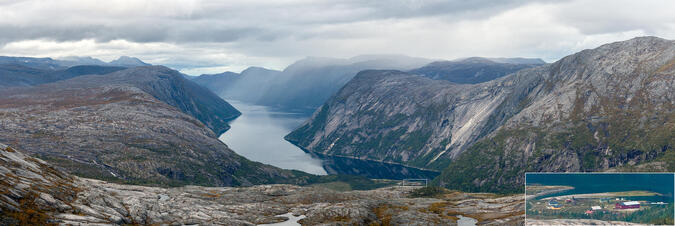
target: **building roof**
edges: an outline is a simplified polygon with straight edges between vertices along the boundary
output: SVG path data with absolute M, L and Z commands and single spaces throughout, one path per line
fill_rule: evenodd
M 637 205 L 641 204 L 637 201 L 631 201 L 627 202 L 623 202 L 623 205 Z
M 592 206 L 591 208 L 592 210 L 596 210 L 603 209 L 599 206 Z

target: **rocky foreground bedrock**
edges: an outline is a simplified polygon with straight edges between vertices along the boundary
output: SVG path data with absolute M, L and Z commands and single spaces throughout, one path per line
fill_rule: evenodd
M 192 186 L 165 188 L 124 185 L 73 176 L 56 169 L 42 160 L 28 156 L 4 144 L 0 144 L 0 221 L 1 225 L 18 223 L 37 224 L 51 223 L 62 224 L 156 224 L 251 225 L 285 221 L 286 218 L 276 216 L 289 213 L 305 217 L 298 222 L 304 225 L 455 225 L 459 215 L 476 219 L 483 225 L 511 225 L 522 224 L 524 215 L 524 204 L 522 195 L 506 196 L 452 192 L 433 198 L 408 198 L 411 188 L 397 186 L 365 191 L 340 192 L 318 187 L 305 187 L 290 185 L 261 185 L 249 187 L 206 187 Z

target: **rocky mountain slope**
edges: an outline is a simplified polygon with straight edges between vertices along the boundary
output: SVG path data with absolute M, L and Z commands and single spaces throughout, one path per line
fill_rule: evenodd
M 239 116 L 241 113 L 225 101 L 208 90 L 186 79 L 178 72 L 162 66 L 148 66 L 133 68 L 105 75 L 84 77 L 69 81 L 69 83 L 75 83 L 87 85 L 96 85 L 97 83 L 112 84 L 130 84 L 146 92 L 159 100 L 179 109 L 181 111 L 198 119 L 218 135 L 230 128 L 227 122 Z
M 558 171 L 598 171 L 613 170 L 674 171 L 675 167 L 673 144 L 675 144 L 675 94 L 675 41 L 661 39 L 653 37 L 644 37 L 609 44 L 574 54 L 542 68 L 543 73 L 537 73 L 537 81 L 532 83 L 521 105 L 523 109 L 506 121 L 501 128 L 475 144 L 462 155 L 455 159 L 437 180 L 441 184 L 474 190 L 521 190 L 525 172 Z M 518 72 L 514 77 L 531 76 Z
M 500 58 L 492 60 L 487 58 L 474 57 L 453 61 L 441 61 L 433 62 L 423 67 L 409 71 L 410 73 L 422 75 L 433 79 L 442 80 L 446 80 L 454 83 L 465 84 L 474 84 L 493 80 L 523 69 L 538 66 L 545 64 L 545 62 L 539 59 L 533 59 L 531 60 L 519 58 Z
M 122 72 L 109 74 L 126 69 L 125 67 L 113 67 L 92 65 L 74 66 L 66 69 L 53 71 L 49 70 L 43 70 L 16 65 L 0 65 L 0 87 L 27 86 L 32 86 L 64 80 L 85 75 L 104 75 L 83 78 L 70 81 L 83 85 L 92 86 L 103 84 L 113 84 L 122 83 L 129 84 L 142 89 L 161 101 L 169 104 L 188 114 L 193 116 L 203 122 L 218 134 L 228 129 L 227 122 L 241 114 L 229 104 L 210 92 L 184 78 L 180 73 L 163 67 L 150 67 L 130 69 Z
M 89 75 L 33 87 L 10 88 L 0 91 L 0 140 L 44 159 L 75 174 L 90 177 L 144 184 L 166 184 L 245 185 L 276 182 L 297 183 L 304 174 L 288 171 L 249 161 L 237 155 L 218 140 L 215 132 L 224 130 L 226 119 L 236 116 L 238 112 L 221 99 L 184 78 L 175 71 L 159 66 L 149 66 L 129 69 L 105 75 Z
M 485 225 L 517 225 L 523 223 L 524 203 L 521 195 L 500 197 L 488 194 L 475 194 L 455 192 L 432 198 L 408 198 L 411 187 L 392 187 L 366 191 L 338 192 L 319 187 L 302 187 L 291 185 L 265 185 L 241 188 L 223 187 L 204 187 L 190 186 L 175 188 L 164 188 L 123 185 L 72 176 L 57 169 L 42 160 L 24 155 L 19 151 L 0 143 L 0 225 L 87 224 L 170 224 L 183 225 L 187 224 L 250 225 L 286 221 L 290 213 L 303 218 L 298 222 L 306 225 L 455 225 L 460 215 L 473 218 Z
M 474 85 L 466 85 L 436 80 L 399 71 L 385 71 L 372 70 L 361 72 L 313 115 L 310 120 L 286 136 L 286 139 L 308 151 L 331 155 L 368 159 L 379 161 L 399 163 L 410 166 L 431 169 L 441 169 L 447 165 L 449 161 L 482 135 L 490 132 L 488 117 L 499 108 L 499 102 L 503 101 L 507 93 L 514 88 L 516 83 L 491 82 Z
M 439 169 L 447 167 L 435 182 L 448 187 L 479 191 L 521 191 L 524 171 L 581 171 L 630 170 L 632 166 L 662 171 L 673 165 L 674 100 L 672 89 L 675 71 L 675 42 L 653 37 L 644 37 L 610 44 L 568 56 L 552 64 L 523 70 L 489 82 L 463 85 L 437 81 L 398 71 L 365 71 L 360 73 L 316 112 L 309 121 L 286 137 L 290 141 L 311 152 L 400 163 L 418 167 Z
M 360 71 L 367 69 L 387 69 L 408 70 L 413 69 L 411 73 L 423 75 L 435 79 L 447 80 L 457 83 L 477 83 L 491 80 L 522 69 L 544 64 L 540 59 L 516 58 L 470 58 L 453 61 L 439 61 L 430 63 L 428 59 L 391 55 L 364 55 L 346 59 L 309 57 L 291 64 L 283 71 L 278 71 L 255 67 L 248 68 L 239 74 L 231 72 L 209 75 L 202 75 L 192 80 L 203 86 L 208 88 L 225 99 L 229 99 L 262 105 L 278 107 L 287 110 L 313 111 L 322 104 Z

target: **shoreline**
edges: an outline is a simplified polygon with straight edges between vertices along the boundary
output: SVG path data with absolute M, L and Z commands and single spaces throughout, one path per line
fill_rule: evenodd
M 620 196 L 624 197 L 647 196 L 657 196 L 662 194 L 646 191 L 625 191 L 623 192 L 610 192 L 596 193 L 574 194 L 560 196 L 550 197 L 542 199 L 540 200 L 549 200 L 554 198 L 561 199 L 568 199 L 573 197 L 576 198 L 597 198 L 616 197 L 620 197 Z
M 546 185 L 535 185 L 531 187 L 540 188 L 542 188 L 542 190 L 533 191 L 536 193 L 531 195 L 527 195 L 527 188 L 525 192 L 526 194 L 526 200 L 534 199 L 535 198 L 546 195 L 574 189 L 574 187 L 570 186 L 566 186 L 550 185 L 552 186 Z

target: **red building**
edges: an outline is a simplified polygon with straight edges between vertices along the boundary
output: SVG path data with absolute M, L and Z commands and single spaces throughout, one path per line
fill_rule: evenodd
M 616 203 L 615 205 L 615 209 L 635 209 L 640 208 L 640 203 L 636 201 L 628 201 L 630 202 Z

